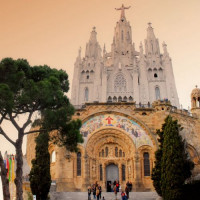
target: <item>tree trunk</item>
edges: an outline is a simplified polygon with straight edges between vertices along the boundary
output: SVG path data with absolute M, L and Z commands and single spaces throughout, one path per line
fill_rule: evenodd
M 0 153 L 0 163 L 1 173 L 1 177 L 3 189 L 3 196 L 4 200 L 10 200 L 10 195 L 9 186 L 9 182 L 7 178 L 7 169 L 5 167 L 3 159 L 1 152 Z
M 16 174 L 15 182 L 16 188 L 16 200 L 23 200 L 23 182 L 22 178 L 23 174 L 22 167 L 23 169 L 23 157 L 22 148 L 23 136 L 19 136 L 19 137 L 16 142 L 16 165 L 17 163 Z

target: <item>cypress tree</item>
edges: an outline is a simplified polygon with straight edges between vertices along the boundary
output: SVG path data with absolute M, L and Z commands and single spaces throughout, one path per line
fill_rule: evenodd
M 50 165 L 50 155 L 48 149 L 49 136 L 47 132 L 41 132 L 36 139 L 36 158 L 32 160 L 32 168 L 29 175 L 30 177 L 30 184 L 32 192 L 32 194 L 36 195 L 37 200 L 45 200 L 47 199 L 51 184 Z
M 161 132 L 160 130 L 155 131 L 157 132 L 155 133 L 160 137 L 158 138 L 159 144 L 159 149 L 155 152 L 155 156 L 156 160 L 155 161 L 155 165 L 152 171 L 151 179 L 153 180 L 153 184 L 156 191 L 160 196 L 162 196 L 161 185 L 161 163 L 163 147 L 163 130 L 164 124 L 163 124 Z
M 183 190 L 182 190 L 186 179 L 188 179 L 191 175 L 191 171 L 194 167 L 194 164 L 188 159 L 188 155 L 185 151 L 185 145 L 183 140 L 179 133 L 181 129 L 180 125 L 179 125 L 177 120 L 173 120 L 171 116 L 168 116 L 165 122 L 166 123 L 164 128 L 163 141 L 163 146 L 161 164 L 161 188 L 162 196 L 164 200 L 181 200 L 182 198 Z

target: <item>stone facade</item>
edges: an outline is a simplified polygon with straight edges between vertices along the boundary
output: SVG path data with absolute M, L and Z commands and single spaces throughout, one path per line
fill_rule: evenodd
M 145 51 L 144 53 L 142 42 L 139 47 L 139 51 L 136 51 L 132 36 L 132 32 L 130 24 L 126 19 L 124 10 L 129 8 L 122 6 L 120 9 L 122 13 L 120 18 L 116 25 L 114 32 L 113 42 L 111 46 L 111 52 L 107 52 L 104 45 L 103 53 L 97 39 L 97 33 L 95 27 L 93 29 L 89 41 L 86 45 L 85 57 L 81 58 L 81 48 L 80 50 L 74 66 L 74 73 L 72 87 L 72 104 L 76 106 L 84 104 L 86 102 L 122 102 L 120 101 L 131 102 L 135 101 L 138 104 L 147 104 L 159 99 L 166 99 L 170 100 L 173 106 L 179 107 L 179 103 L 173 72 L 171 59 L 167 50 L 167 45 L 163 42 L 163 53 L 160 52 L 159 42 L 154 33 L 151 23 L 148 23 L 147 36 L 144 42 L 145 44 Z
M 81 58 L 81 49 L 75 64 L 72 91 L 72 102 L 76 108 L 76 112 L 72 119 L 82 119 L 82 126 L 80 131 L 84 139 L 84 143 L 79 145 L 79 153 L 73 153 L 67 152 L 66 149 L 50 144 L 49 149 L 51 156 L 51 171 L 52 179 L 56 182 L 57 192 L 66 191 L 86 191 L 88 186 L 96 182 L 100 183 L 104 191 L 108 190 L 109 183 L 118 179 L 123 189 L 127 181 L 133 182 L 133 191 L 145 191 L 154 189 L 152 183 L 150 175 L 155 162 L 155 152 L 158 148 L 158 144 L 156 130 L 161 128 L 165 118 L 169 115 L 178 120 L 181 125 L 184 129 L 181 132 L 182 137 L 187 141 L 187 149 L 191 158 L 195 162 L 194 176 L 200 173 L 200 161 L 199 157 L 200 151 L 200 89 L 196 88 L 192 91 L 191 97 L 192 105 L 191 114 L 186 110 L 182 110 L 178 109 L 179 105 L 178 97 L 175 85 L 171 61 L 166 48 L 166 44 L 163 44 L 164 54 L 160 53 L 159 43 L 154 34 L 153 29 L 150 23 L 147 29 L 147 37 L 145 41 L 145 54 L 141 43 L 139 52 L 136 51 L 132 39 L 131 27 L 125 16 L 124 10 L 129 8 L 122 6 L 120 19 L 117 23 L 115 30 L 111 52 L 107 53 L 104 47 L 102 57 L 100 46 L 97 41 L 95 28 L 93 28 L 90 39 L 86 46 L 85 58 Z M 35 144 L 34 140 L 37 134 L 28 135 L 27 144 L 27 156 L 28 164 L 31 165 L 31 161 L 35 155 L 34 150 Z

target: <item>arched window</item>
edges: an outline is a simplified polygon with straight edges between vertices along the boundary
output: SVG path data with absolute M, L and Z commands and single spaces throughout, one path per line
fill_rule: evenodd
M 132 102 L 133 100 L 134 99 L 130 96 L 129 98 L 129 102 Z
M 104 180 L 103 179 L 103 174 L 102 165 L 100 165 L 100 181 Z
M 124 102 L 127 102 L 127 98 L 126 95 L 123 99 Z
M 118 102 L 122 102 L 122 97 L 120 95 L 118 98 Z
M 115 156 L 118 157 L 118 149 L 119 148 L 115 147 Z
M 160 90 L 158 86 L 155 88 L 155 92 L 156 100 L 159 100 L 160 98 Z
M 108 157 L 108 147 L 106 147 L 105 150 L 106 157 Z
M 112 97 L 110 95 L 108 98 L 108 102 L 112 102 Z
M 123 75 L 122 73 L 118 73 L 115 78 L 114 85 L 115 92 L 121 92 L 126 91 L 126 80 Z
M 89 90 L 86 86 L 85 91 L 85 101 L 87 102 L 89 98 Z
M 77 154 L 77 176 L 81 176 L 81 154 L 79 151 Z
M 120 149 L 119 153 L 119 157 L 122 157 L 122 150 Z
M 102 149 L 102 157 L 104 157 L 104 149 Z
M 144 176 L 150 176 L 150 166 L 149 153 L 145 152 L 143 155 L 144 161 Z
M 122 165 L 122 181 L 125 181 L 126 179 L 126 177 L 125 172 L 126 174 L 125 169 L 125 165 Z
M 117 102 L 117 97 L 115 95 L 113 98 L 113 102 Z
M 56 153 L 54 149 L 51 154 L 51 163 L 57 162 L 56 161 Z

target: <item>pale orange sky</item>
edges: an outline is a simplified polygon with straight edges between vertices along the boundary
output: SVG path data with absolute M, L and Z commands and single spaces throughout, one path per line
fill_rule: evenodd
M 41 65 L 46 64 L 52 67 L 66 70 L 69 76 L 70 84 L 72 80 L 74 63 L 80 46 L 82 47 L 82 55 L 84 55 L 85 45 L 89 38 L 93 26 L 96 26 L 98 40 L 101 46 L 105 43 L 108 52 L 112 41 L 115 24 L 119 20 L 120 12 L 113 9 L 116 7 L 120 7 L 123 2 L 127 6 L 131 5 L 131 9 L 126 11 L 126 17 L 132 26 L 133 40 L 137 51 L 140 41 L 144 41 L 146 34 L 147 23 L 151 22 L 156 36 L 160 42 L 160 48 L 164 40 L 168 46 L 168 50 L 172 60 L 175 78 L 180 104 L 187 109 L 190 104 L 190 93 L 196 84 L 200 86 L 200 10 L 200 1 L 198 0 L 104 0 L 0 0 L 0 59 L 5 57 L 20 58 L 25 58 L 29 61 L 31 65 Z M 14 149 L 0 136 L 0 150 L 4 151 L 9 149 L 10 154 Z M 6 128 L 11 128 L 7 124 Z

